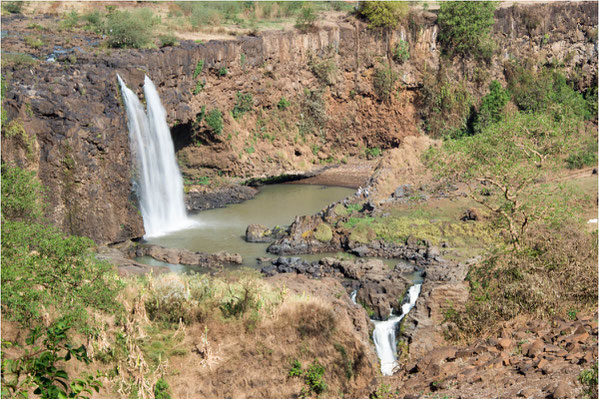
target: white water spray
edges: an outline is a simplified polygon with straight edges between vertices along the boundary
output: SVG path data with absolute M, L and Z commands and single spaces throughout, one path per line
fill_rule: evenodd
M 375 327 L 373 334 L 373 338 L 376 350 L 381 362 L 381 370 L 382 374 L 388 376 L 393 374 L 393 370 L 397 365 L 396 332 L 396 326 L 409 312 L 413 308 L 420 293 L 422 284 L 415 284 L 408 289 L 408 301 L 402 305 L 402 312 L 400 316 L 392 315 L 385 321 L 379 321 L 373 320 Z
M 117 73 L 128 119 L 128 124 L 132 154 L 137 161 L 138 172 L 135 176 L 139 191 L 141 212 L 146 233 L 145 237 L 154 237 L 191 226 L 195 223 L 187 217 L 184 201 L 183 181 L 175 157 L 174 147 L 166 119 L 166 112 L 161 103 L 159 95 L 153 82 L 146 76 L 144 82 L 144 92 L 147 105 L 146 113 L 136 94 L 127 87 Z

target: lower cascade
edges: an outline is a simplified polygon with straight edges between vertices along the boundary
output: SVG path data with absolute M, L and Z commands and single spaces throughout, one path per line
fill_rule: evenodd
M 382 374 L 388 376 L 393 374 L 393 370 L 397 365 L 396 330 L 397 325 L 409 312 L 413 308 L 420 293 L 422 284 L 415 284 L 409 288 L 408 295 L 408 301 L 402 305 L 401 315 L 397 316 L 392 314 L 386 321 L 379 321 L 373 320 L 375 327 L 373 334 L 373 338 L 377 354 L 381 363 L 381 370 Z
M 147 105 L 146 112 L 136 94 L 126 86 L 121 77 L 117 75 L 128 119 L 128 125 L 132 155 L 136 159 L 137 168 L 135 180 L 139 193 L 141 213 L 143 218 L 146 237 L 154 237 L 191 226 L 196 223 L 188 218 L 184 202 L 183 180 L 175 158 L 174 146 L 166 120 L 166 112 L 161 103 L 159 95 L 153 82 L 146 75 L 144 82 L 144 93 Z

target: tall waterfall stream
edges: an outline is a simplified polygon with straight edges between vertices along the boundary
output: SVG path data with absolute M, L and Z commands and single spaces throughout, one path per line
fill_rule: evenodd
M 161 103 L 159 95 L 153 83 L 146 75 L 143 88 L 147 106 L 146 112 L 136 94 L 126 86 L 121 77 L 117 75 L 127 115 L 132 154 L 137 162 L 136 181 L 140 202 L 141 212 L 147 237 L 161 236 L 167 233 L 189 227 L 198 223 L 187 217 L 184 201 L 183 180 L 175 158 L 174 146 L 166 120 L 166 112 Z

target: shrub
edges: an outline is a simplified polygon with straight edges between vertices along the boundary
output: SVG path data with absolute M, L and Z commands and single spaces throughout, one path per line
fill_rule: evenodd
M 163 379 L 165 378 L 161 378 L 157 380 L 157 381 L 154 388 L 155 399 L 170 399 L 171 397 L 169 393 L 169 387 L 168 383 Z
M 205 82 L 202 80 L 198 80 L 196 83 L 192 92 L 193 95 L 197 95 L 198 94 L 203 90 L 205 86 Z
M 337 66 L 335 60 L 331 57 L 332 58 L 320 59 L 311 59 L 310 64 L 312 71 L 321 83 L 325 85 L 330 85 L 334 83 L 336 78 L 337 70 Z
M 365 150 L 365 154 L 368 159 L 371 159 L 380 156 L 382 153 L 381 149 L 379 147 L 376 147 L 372 148 L 366 148 Z
M 26 36 L 24 39 L 26 45 L 34 49 L 38 49 L 42 47 L 44 43 L 39 37 L 35 36 Z
M 135 48 L 140 48 L 149 44 L 152 31 L 152 21 L 149 21 L 136 14 L 126 11 L 116 10 L 108 14 L 106 22 L 106 33 L 108 37 L 108 46 L 116 48 L 124 48 L 128 47 Z
M 566 120 L 572 118 L 589 118 L 594 116 L 589 114 L 589 106 L 582 95 L 569 86 L 564 75 L 560 71 L 542 68 L 536 71 L 520 65 L 511 64 L 506 67 L 506 74 L 509 89 L 512 94 L 512 99 L 519 109 L 526 112 L 551 112 L 557 120 Z
M 459 55 L 462 56 L 473 56 L 479 58 L 490 59 L 493 48 L 493 43 L 491 37 L 491 32 L 494 22 L 494 11 L 496 6 L 496 2 L 486 1 L 471 1 L 465 2 L 455 1 L 441 2 L 438 18 L 438 24 L 440 29 L 438 37 L 445 53 L 451 56 Z
M 288 108 L 291 104 L 285 97 L 281 97 L 281 98 L 277 104 L 277 108 L 280 110 L 284 110 Z
M 194 80 L 202 73 L 204 65 L 204 60 L 201 60 L 197 61 L 194 71 L 193 78 Z
M 20 168 L 6 164 L 2 164 L 1 169 L 1 196 L 2 202 L 1 213 L 3 221 L 12 220 L 12 221 L 35 222 L 39 221 L 43 215 L 43 209 L 41 201 L 42 186 L 37 180 L 34 172 L 24 170 Z
M 160 43 L 160 47 L 168 47 L 177 46 L 180 44 L 179 43 L 176 38 L 177 37 L 170 33 L 168 34 L 159 36 Z
M 394 29 L 407 14 L 409 9 L 409 3 L 389 1 L 364 1 L 359 3 L 359 14 L 368 19 L 370 28 L 381 28 Z
M 227 75 L 228 73 L 228 69 L 225 67 L 221 67 L 217 72 L 218 76 L 220 76 L 222 77 Z
M 296 17 L 296 22 L 295 26 L 302 32 L 306 32 L 313 27 L 315 22 L 317 18 L 316 12 L 315 12 L 313 7 L 308 3 L 304 3 L 297 18 Z
M 213 109 L 206 114 L 205 119 L 208 126 L 211 132 L 215 135 L 219 135 L 223 132 L 224 124 L 222 114 L 218 109 Z
M 299 125 L 300 135 L 309 132 L 313 132 L 324 127 L 328 121 L 328 117 L 326 109 L 326 104 L 324 98 L 324 90 L 321 89 L 312 91 L 305 89 L 301 105 L 301 113 Z
M 41 207 L 39 202 L 40 192 L 40 185 L 33 180 L 33 175 L 14 167 L 2 166 L 2 256 L 1 261 L 2 277 L 2 312 L 4 317 L 17 322 L 24 326 L 33 326 L 41 323 L 41 316 L 52 310 L 60 317 L 68 317 L 79 330 L 86 331 L 90 326 L 87 309 L 113 312 L 120 307 L 115 298 L 122 286 L 110 264 L 96 259 L 92 249 L 94 244 L 90 239 L 64 235 L 51 226 L 40 224 Z
M 401 40 L 400 41 L 396 43 L 393 53 L 393 57 L 397 62 L 402 63 L 406 62 L 409 58 L 410 57 L 409 48 L 409 44 L 407 41 Z
M 489 86 L 489 92 L 482 100 L 482 102 L 476 117 L 474 129 L 477 133 L 484 127 L 489 124 L 498 122 L 502 119 L 504 109 L 510 99 L 510 94 L 508 90 L 502 88 L 501 84 L 494 79 Z
M 426 131 L 433 137 L 461 137 L 468 133 L 469 129 L 469 123 L 473 110 L 473 100 L 464 82 L 452 82 L 445 77 L 437 78 L 429 76 L 425 78 L 422 92 L 424 106 L 422 110 L 424 115 Z
M 238 91 L 236 95 L 237 100 L 232 112 L 233 117 L 236 119 L 240 117 L 245 113 L 252 110 L 253 104 L 253 96 L 249 93 L 244 94 L 244 93 Z
M 7 2 L 2 2 L 2 9 L 7 12 L 11 14 L 19 14 L 22 12 L 22 8 L 25 3 L 24 1 L 5 1 Z
M 326 223 L 322 223 L 317 226 L 317 227 L 314 232 L 314 236 L 318 241 L 323 242 L 329 242 L 332 238 L 332 231 L 329 225 L 325 224 Z
M 323 377 L 325 371 L 324 367 L 315 360 L 308 368 L 304 375 L 305 382 L 308 387 L 310 392 L 313 392 L 318 395 L 322 393 L 327 390 L 328 386 Z
M 573 150 L 565 160 L 568 169 L 579 169 L 584 167 L 597 166 L 598 159 L 597 154 L 598 149 L 597 144 L 597 138 L 590 136 L 576 149 Z
M 192 320 L 192 309 L 190 299 L 190 295 L 182 280 L 174 276 L 169 276 L 158 281 L 155 281 L 150 291 L 148 298 L 145 303 L 145 307 L 149 318 L 153 320 L 176 323 L 180 321 L 188 323 Z
M 72 10 L 70 13 L 63 15 L 63 17 L 59 24 L 59 30 L 67 30 L 67 31 L 71 30 L 77 26 L 79 22 L 79 16 L 77 12 L 78 11 Z
M 65 370 L 60 369 L 68 360 L 76 359 L 88 365 L 91 361 L 88 356 L 84 345 L 76 347 L 67 340 L 67 332 L 70 328 L 68 321 L 58 321 L 42 332 L 41 328 L 32 329 L 26 339 L 27 346 L 18 358 L 7 358 L 3 351 L 10 347 L 22 347 L 3 340 L 2 345 L 1 375 L 2 388 L 1 392 L 3 398 L 26 398 L 30 389 L 34 389 L 32 393 L 43 398 L 85 398 L 83 394 L 92 395 L 92 389 L 98 393 L 102 383 L 91 375 L 70 380 L 69 376 Z M 43 337 L 43 342 L 39 342 Z
M 584 386 L 583 394 L 589 398 L 593 399 L 598 397 L 598 370 L 599 364 L 595 361 L 592 367 L 588 369 L 581 371 L 578 378 L 579 382 Z
M 397 75 L 390 66 L 384 65 L 383 66 L 376 68 L 373 77 L 373 81 L 374 89 L 376 94 L 381 100 L 386 102 L 390 101 L 392 94 L 398 79 Z

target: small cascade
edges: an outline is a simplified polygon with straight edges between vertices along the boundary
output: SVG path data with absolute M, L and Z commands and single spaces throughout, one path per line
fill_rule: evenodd
M 413 308 L 420 293 L 422 284 L 415 284 L 408 289 L 408 301 L 402 305 L 401 315 L 397 316 L 392 314 L 386 321 L 379 321 L 373 320 L 375 327 L 373 334 L 373 338 L 376 350 L 381 362 L 381 370 L 382 374 L 388 376 L 393 374 L 393 370 L 397 365 L 396 332 L 397 325 L 409 312 Z
M 132 155 L 137 161 L 136 181 L 140 200 L 141 213 L 143 218 L 146 237 L 154 237 L 163 235 L 167 233 L 192 226 L 196 223 L 188 218 L 184 202 L 183 180 L 175 158 L 174 146 L 166 120 L 166 112 L 161 103 L 159 95 L 153 82 L 146 76 L 144 82 L 144 93 L 147 105 L 146 113 L 136 94 L 127 87 L 119 75 L 117 75 L 127 115 Z

